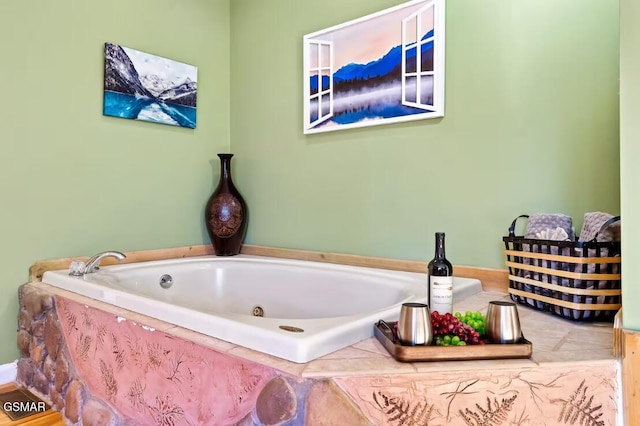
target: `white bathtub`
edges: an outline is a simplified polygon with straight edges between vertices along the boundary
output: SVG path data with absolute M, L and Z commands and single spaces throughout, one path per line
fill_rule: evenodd
M 401 303 L 409 301 L 424 301 L 426 294 L 426 274 L 415 273 L 255 256 L 241 255 L 232 257 L 210 256 L 126 264 L 102 267 L 98 272 L 80 277 L 69 276 L 66 270 L 45 272 L 42 282 L 49 284 L 246 347 L 299 363 L 306 362 L 371 336 L 374 324 L 379 319 L 394 320 L 398 317 Z M 481 281 L 455 277 L 454 282 L 454 302 L 481 291 Z M 173 283 L 168 289 L 160 287 L 162 275 L 171 275 Z M 262 309 L 264 317 L 253 316 Z

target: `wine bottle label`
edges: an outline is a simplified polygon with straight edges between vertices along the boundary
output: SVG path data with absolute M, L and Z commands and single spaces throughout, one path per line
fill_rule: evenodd
M 453 276 L 430 276 L 430 299 L 429 304 L 431 312 L 437 311 L 441 314 L 448 313 L 452 313 L 453 295 Z

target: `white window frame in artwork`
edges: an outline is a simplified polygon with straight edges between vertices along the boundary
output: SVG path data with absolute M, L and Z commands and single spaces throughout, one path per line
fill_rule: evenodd
M 317 52 L 317 66 L 312 66 L 311 61 L 305 61 L 305 75 L 308 82 L 315 73 L 318 77 L 318 89 L 316 93 L 312 93 L 309 84 L 305 84 L 305 128 L 310 128 L 328 119 L 333 116 L 333 43 L 330 41 L 314 39 L 307 39 L 304 45 L 304 57 L 309 58 L 315 45 Z M 311 105 L 315 100 L 318 104 L 318 112 L 317 117 L 314 121 L 311 116 L 312 109 Z M 325 72 L 329 77 L 329 84 L 327 89 L 323 91 L 322 77 Z M 328 63 L 325 63 L 325 57 L 323 54 L 323 47 L 328 49 Z M 325 105 L 329 105 L 326 110 Z
M 303 133 L 308 134 L 385 124 L 443 117 L 445 102 L 445 0 L 412 0 L 394 7 L 318 31 L 303 36 Z M 415 113 L 390 117 L 380 117 L 349 123 L 341 123 L 337 118 L 339 114 L 338 108 L 345 99 L 340 99 L 340 105 L 336 104 L 334 73 L 336 65 L 334 58 L 340 48 L 332 38 L 332 33 L 340 31 L 353 31 L 354 39 L 367 39 L 369 31 L 363 29 L 375 19 L 384 19 L 389 15 L 387 19 L 398 20 L 399 39 L 397 43 L 401 45 L 402 63 L 398 101 L 400 105 L 416 108 L 423 111 Z M 422 70 L 420 58 L 421 46 L 433 41 L 433 70 Z M 418 25 L 423 18 L 423 14 L 433 9 L 433 36 L 420 41 L 422 27 Z M 406 52 L 412 45 L 406 40 L 415 37 L 415 46 L 417 53 L 416 72 L 406 72 Z M 422 101 L 425 96 L 420 96 L 421 79 L 433 78 L 433 93 L 432 104 Z M 416 78 L 418 89 L 415 99 L 407 100 L 406 78 Z M 320 51 L 322 46 L 330 46 L 330 65 L 322 64 Z M 416 34 L 409 37 L 406 23 L 411 19 L 416 19 Z M 312 93 L 311 81 L 313 75 L 318 75 L 318 93 Z M 322 72 L 329 74 L 329 87 L 322 90 Z M 318 103 L 318 114 L 311 118 L 313 102 Z M 315 48 L 319 56 L 315 58 Z M 401 14 L 406 9 L 406 15 Z

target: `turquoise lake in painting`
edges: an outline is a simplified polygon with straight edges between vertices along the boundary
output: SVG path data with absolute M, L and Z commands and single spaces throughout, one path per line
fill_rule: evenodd
M 136 119 L 158 123 L 176 125 L 183 127 L 196 128 L 196 108 L 162 102 L 154 99 L 115 92 L 104 91 L 104 114 L 123 118 Z

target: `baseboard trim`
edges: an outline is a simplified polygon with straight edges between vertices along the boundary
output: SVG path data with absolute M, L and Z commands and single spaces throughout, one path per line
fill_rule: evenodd
M 7 364 L 0 365 L 0 385 L 11 383 L 16 381 L 17 371 L 17 360 Z
M 622 380 L 624 403 L 625 424 L 632 424 L 640 418 L 640 394 L 637 389 L 640 389 L 640 373 L 637 368 L 640 363 L 640 332 L 632 330 L 623 329 L 624 343 L 621 378 Z

